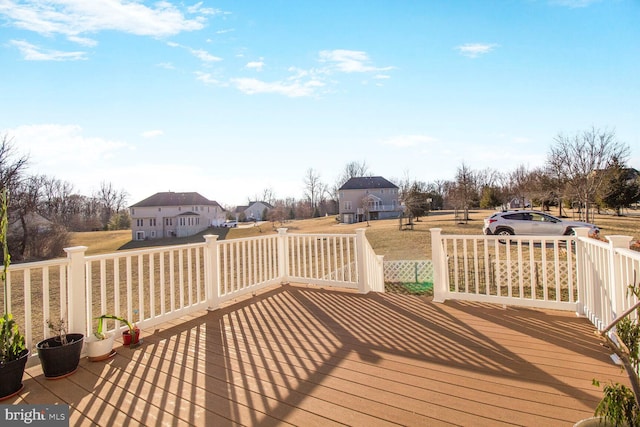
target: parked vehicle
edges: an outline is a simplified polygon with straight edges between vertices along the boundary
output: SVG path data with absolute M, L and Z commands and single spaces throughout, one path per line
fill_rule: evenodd
M 234 220 L 228 220 L 222 224 L 221 227 L 226 228 L 233 228 L 238 226 L 238 222 Z
M 590 229 L 589 235 L 597 235 L 599 231 L 598 227 L 592 224 L 583 222 L 566 220 L 561 219 L 543 212 L 532 210 L 519 210 L 515 211 L 496 212 L 484 220 L 483 234 L 488 235 L 568 235 L 572 234 L 574 228 L 582 227 L 586 227 Z

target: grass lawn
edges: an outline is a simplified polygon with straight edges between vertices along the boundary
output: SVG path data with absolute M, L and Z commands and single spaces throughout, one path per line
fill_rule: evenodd
M 367 237 L 378 255 L 384 255 L 386 260 L 412 260 L 431 259 L 431 247 L 430 228 L 441 228 L 444 234 L 482 234 L 483 219 L 491 214 L 494 210 L 477 210 L 470 212 L 470 219 L 466 224 L 456 219 L 452 211 L 436 211 L 414 223 L 414 230 L 399 230 L 399 223 L 397 219 L 372 221 L 370 223 L 346 224 L 337 223 L 334 216 L 292 221 L 279 225 L 266 222 L 255 226 L 226 229 L 211 229 L 198 235 L 185 238 L 171 238 L 148 241 L 131 241 L 131 230 L 100 232 L 72 233 L 71 246 L 85 245 L 89 247 L 87 254 L 107 253 L 125 249 L 133 249 L 152 246 L 173 245 L 204 241 L 202 235 L 213 233 L 220 235 L 219 239 L 229 239 L 249 237 L 277 233 L 277 228 L 282 227 L 293 233 L 355 233 L 356 228 L 365 228 Z M 640 213 L 635 213 L 628 216 L 618 217 L 607 215 L 597 215 L 595 223 L 601 228 L 601 235 L 630 235 L 636 240 L 640 239 Z

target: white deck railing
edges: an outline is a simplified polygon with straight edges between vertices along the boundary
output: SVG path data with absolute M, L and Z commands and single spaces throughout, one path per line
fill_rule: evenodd
M 440 229 L 431 229 L 433 262 L 434 266 L 434 300 L 438 302 L 453 299 L 574 311 L 589 318 L 600 330 L 635 302 L 635 297 L 628 292 L 628 286 L 638 282 L 640 269 L 640 253 L 628 249 L 632 238 L 628 236 L 607 236 L 608 243 L 587 237 L 587 229 L 578 229 L 575 236 L 508 236 L 460 235 L 442 235 Z
M 8 312 L 12 312 L 25 335 L 28 347 L 32 349 L 35 343 L 50 335 L 45 321 L 63 318 L 68 321 L 69 331 L 91 334 L 95 326 L 94 318 L 102 314 L 113 314 L 124 317 L 144 329 L 197 310 L 216 309 L 224 302 L 249 294 L 267 286 L 291 281 L 354 289 L 360 292 L 384 291 L 382 257 L 376 256 L 366 238 L 364 229 L 358 229 L 354 235 L 304 234 L 291 234 L 280 228 L 277 235 L 219 241 L 215 235 L 207 235 L 203 243 L 153 248 L 90 256 L 85 255 L 86 247 L 66 248 L 67 258 L 41 262 L 10 265 L 8 272 Z M 110 331 L 124 326 L 115 323 L 109 325 Z

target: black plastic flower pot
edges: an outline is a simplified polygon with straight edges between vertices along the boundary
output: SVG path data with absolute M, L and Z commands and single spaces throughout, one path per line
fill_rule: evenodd
M 0 364 L 0 401 L 12 397 L 21 391 L 23 387 L 22 380 L 29 354 L 29 350 L 25 349 L 17 359 L 8 362 L 4 364 Z
M 67 344 L 63 346 L 58 336 L 43 340 L 37 344 L 37 351 L 44 374 L 47 379 L 61 378 L 69 375 L 76 371 L 78 367 L 84 338 L 83 334 L 66 334 Z

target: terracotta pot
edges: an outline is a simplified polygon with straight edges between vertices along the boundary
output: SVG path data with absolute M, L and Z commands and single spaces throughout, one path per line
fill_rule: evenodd
M 0 401 L 10 398 L 20 392 L 23 388 L 22 379 L 29 354 L 29 349 L 24 349 L 19 358 L 8 362 L 6 364 L 0 365 L 0 377 L 3 381 L 0 381 Z
M 139 342 L 140 334 L 140 329 L 136 327 L 134 327 L 133 332 L 133 336 L 130 331 L 131 330 L 126 330 L 122 333 L 123 341 L 123 345 L 128 346 L 137 344 Z

